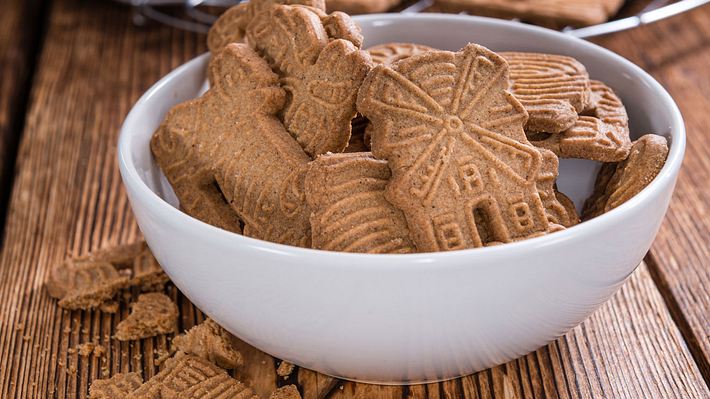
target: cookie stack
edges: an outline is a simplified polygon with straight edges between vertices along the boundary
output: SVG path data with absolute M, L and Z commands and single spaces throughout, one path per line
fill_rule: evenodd
M 583 158 L 606 163 L 584 216 L 590 218 L 613 208 L 639 191 L 655 176 L 665 160 L 667 145 L 661 136 L 646 136 L 633 145 L 629 138 L 628 118 L 622 102 L 605 83 L 590 80 L 584 66 L 570 57 L 527 53 L 496 53 L 473 43 L 454 53 L 413 44 L 393 43 L 362 50 L 362 37 L 357 26 L 342 12 L 327 14 L 319 1 L 253 1 L 229 9 L 214 26 L 207 39 L 213 56 L 208 73 L 211 89 L 201 97 L 171 109 L 150 143 L 153 155 L 177 194 L 183 211 L 208 223 L 237 233 L 278 243 L 336 251 L 370 253 L 434 252 L 497 245 L 555 232 L 580 222 L 573 202 L 555 188 L 560 157 Z

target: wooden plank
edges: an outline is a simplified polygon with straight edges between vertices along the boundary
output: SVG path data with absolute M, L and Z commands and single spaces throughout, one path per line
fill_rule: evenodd
M 4 227 L 4 218 L 11 187 L 16 151 L 25 116 L 25 108 L 35 56 L 38 50 L 38 44 L 41 33 L 42 11 L 44 7 L 44 0 L 5 0 L 2 5 L 0 16 L 0 112 L 0 225 Z M 2 232 L 0 227 L 0 237 Z
M 710 193 L 707 187 L 710 177 L 710 159 L 708 153 L 710 146 L 710 112 L 710 81 L 708 73 L 710 62 L 710 6 L 705 6 L 683 17 L 678 17 L 641 29 L 602 39 L 600 43 L 628 58 L 648 71 L 666 87 L 679 105 L 685 119 L 688 137 L 686 157 L 669 211 L 652 248 L 649 260 L 650 270 L 687 342 L 706 381 L 710 381 Z
M 408 387 L 384 387 L 344 382 L 328 396 L 334 399 L 359 398 L 498 398 L 706 398 L 710 393 L 685 346 L 679 330 L 675 327 L 663 300 L 650 277 L 646 265 L 642 264 L 629 280 L 613 298 L 581 325 L 553 343 L 517 360 L 461 379 L 442 383 Z
M 20 151 L 19 172 L 14 188 L 7 227 L 7 241 L 0 257 L 0 397 L 38 397 L 83 398 L 92 379 L 122 371 L 140 371 L 147 379 L 157 371 L 157 357 L 170 346 L 166 337 L 122 344 L 110 338 L 118 321 L 128 314 L 125 302 L 116 315 L 58 309 L 41 286 L 50 268 L 70 253 L 81 253 L 111 244 L 136 240 L 138 235 L 115 164 L 115 144 L 120 124 L 133 101 L 153 82 L 174 67 L 204 50 L 204 37 L 157 26 L 142 31 L 131 26 L 127 9 L 105 3 L 58 0 L 52 8 L 48 35 L 32 95 L 28 121 Z M 305 370 L 298 370 L 295 377 L 284 380 L 275 377 L 276 360 L 240 342 L 248 365 L 235 375 L 254 386 L 263 398 L 275 387 L 297 381 L 305 398 L 380 397 L 444 398 L 543 397 L 666 397 L 701 398 L 709 393 L 644 266 L 612 301 L 585 323 L 556 343 L 508 364 L 458 380 L 423 386 L 385 388 L 343 382 Z M 167 290 L 181 309 L 180 327 L 185 330 L 205 317 L 171 286 Z M 93 341 L 107 347 L 106 358 L 85 358 L 74 351 L 78 344 Z

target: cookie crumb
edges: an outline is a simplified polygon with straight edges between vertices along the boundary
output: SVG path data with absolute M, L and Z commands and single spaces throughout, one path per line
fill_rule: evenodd
M 294 385 L 289 385 L 277 389 L 270 395 L 269 399 L 301 399 L 301 396 L 296 386 Z
M 281 361 L 276 371 L 277 375 L 284 378 L 285 379 L 287 379 L 293 371 L 295 367 L 292 363 L 285 361 Z

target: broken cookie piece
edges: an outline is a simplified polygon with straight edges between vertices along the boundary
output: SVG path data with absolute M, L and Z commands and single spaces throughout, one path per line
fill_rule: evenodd
M 223 368 L 228 369 L 236 368 L 242 365 L 243 361 L 241 353 L 234 348 L 231 343 L 231 335 L 215 322 L 211 319 L 206 319 L 205 321 L 189 330 L 185 334 L 175 337 L 172 342 L 172 348 L 185 353 L 198 356 L 210 361 Z
M 222 369 L 202 358 L 182 353 L 178 353 L 175 357 L 167 360 L 163 369 L 156 375 L 136 390 L 129 394 L 125 399 L 157 399 L 166 398 L 215 399 L 259 399 L 252 390 L 240 382 L 232 378 Z
M 129 285 L 139 287 L 143 292 L 154 291 L 160 291 L 169 280 L 169 279 L 149 249 L 146 247 L 141 253 L 137 255 L 133 261 L 132 268 L 132 277 L 129 282 Z
M 277 389 L 270 395 L 269 399 L 301 399 L 301 396 L 296 386 L 294 385 L 289 385 Z
M 162 293 L 149 293 L 140 295 L 137 302 L 133 303 L 131 307 L 132 312 L 127 318 L 118 324 L 115 336 L 118 340 L 125 341 L 141 339 L 174 332 L 176 328 L 178 313 L 177 307 L 171 299 Z
M 94 261 L 83 259 L 69 259 L 52 271 L 46 285 L 50 296 L 59 300 L 59 306 L 70 310 L 95 308 L 112 299 L 119 290 L 127 286 L 129 278 L 121 275 L 111 263 L 103 261 Z
M 138 373 L 133 372 L 129 373 L 125 373 L 117 374 L 108 379 L 103 379 L 92 381 L 89 391 L 89 399 L 120 399 L 124 398 L 129 394 L 139 388 L 143 382 L 141 377 Z

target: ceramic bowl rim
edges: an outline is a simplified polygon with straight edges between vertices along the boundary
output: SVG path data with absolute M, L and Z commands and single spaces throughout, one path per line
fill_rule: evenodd
M 209 53 L 202 54 L 181 65 L 163 77 L 141 96 L 131 109 L 122 126 L 118 143 L 118 161 L 125 185 L 132 187 L 145 204 L 162 215 L 199 232 L 207 236 L 216 235 L 223 239 L 232 240 L 235 246 L 244 245 L 274 253 L 283 253 L 299 256 L 317 256 L 330 263 L 330 267 L 342 267 L 350 262 L 337 262 L 346 258 L 361 259 L 365 265 L 369 259 L 379 267 L 396 267 L 412 263 L 432 263 L 436 260 L 444 261 L 453 257 L 467 257 L 472 261 L 487 256 L 514 256 L 523 252 L 534 252 L 536 248 L 561 245 L 578 235 L 599 233 L 619 222 L 630 209 L 648 203 L 665 186 L 671 184 L 682 163 L 686 142 L 686 134 L 683 119 L 677 104 L 663 86 L 641 68 L 617 54 L 590 42 L 556 31 L 521 23 L 491 18 L 459 15 L 428 13 L 424 14 L 375 14 L 353 17 L 358 22 L 370 22 L 380 20 L 440 21 L 463 20 L 470 22 L 531 32 L 549 38 L 563 38 L 590 52 L 600 52 L 605 56 L 628 67 L 632 71 L 657 94 L 657 100 L 671 111 L 670 150 L 666 163 L 654 180 L 638 194 L 618 207 L 598 217 L 561 231 L 504 245 L 434 253 L 396 254 L 368 254 L 336 252 L 296 247 L 255 239 L 217 228 L 192 217 L 174 207 L 149 188 L 139 175 L 129 151 L 138 112 L 172 80 L 208 57 Z

